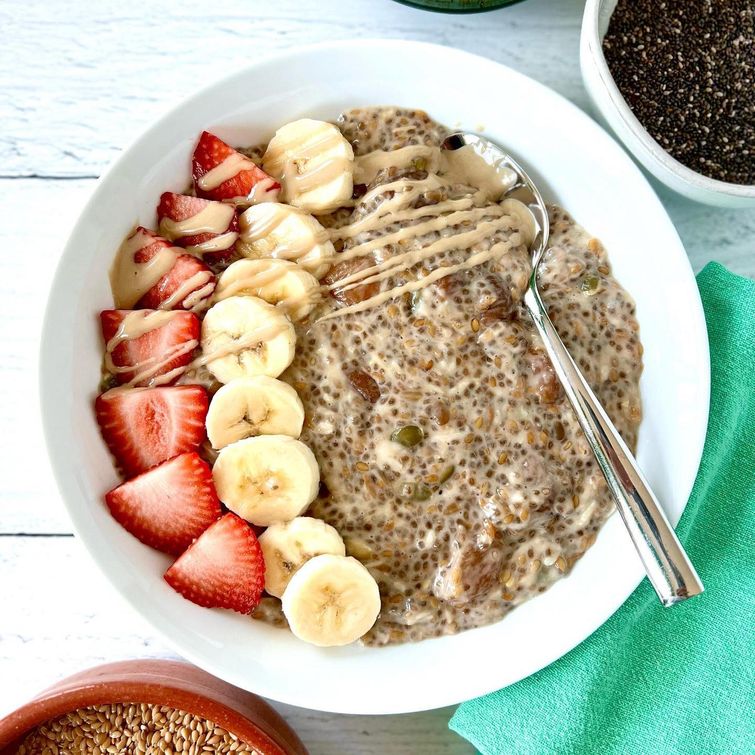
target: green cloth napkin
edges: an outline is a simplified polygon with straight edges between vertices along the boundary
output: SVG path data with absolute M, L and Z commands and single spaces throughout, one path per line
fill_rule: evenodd
M 709 755 L 755 753 L 755 522 L 755 281 L 735 276 L 720 265 L 712 262 L 697 277 L 706 317 L 710 346 L 712 381 L 710 415 L 705 449 L 692 495 L 677 530 L 707 589 L 702 595 L 669 609 L 663 609 L 645 578 L 621 609 L 587 640 L 552 665 L 510 687 L 460 705 L 449 725 L 486 755 L 611 755 Z

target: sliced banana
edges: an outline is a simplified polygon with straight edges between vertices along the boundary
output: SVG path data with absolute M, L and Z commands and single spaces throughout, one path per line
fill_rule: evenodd
M 295 261 L 318 279 L 325 275 L 335 258 L 335 250 L 326 230 L 313 216 L 302 210 L 281 203 L 263 203 L 252 206 L 240 216 L 241 233 L 237 248 L 246 258 L 275 258 Z
M 282 596 L 282 608 L 292 632 L 300 639 L 323 647 L 346 645 L 362 637 L 374 624 L 381 608 L 379 588 L 371 574 L 358 560 L 347 556 L 325 554 L 313 557 L 302 565 L 291 579 Z
M 287 124 L 279 129 L 271 140 L 263 157 L 263 169 L 281 182 L 283 201 L 314 213 L 324 213 L 339 207 L 352 198 L 354 158 L 353 149 L 335 125 L 323 121 L 302 119 Z
M 277 522 L 288 522 L 303 513 L 316 496 L 319 488 L 319 468 L 313 452 L 303 443 L 290 437 L 281 435 L 262 435 L 237 441 L 221 449 L 213 467 L 213 478 L 219 499 L 232 511 L 256 526 L 269 526 Z
M 202 323 L 201 336 L 201 346 L 210 372 L 223 384 L 235 379 L 260 375 L 277 377 L 291 364 L 295 352 L 296 334 L 292 323 L 281 310 L 259 298 L 250 296 L 232 296 L 214 304 L 207 312 Z
M 206 419 L 207 436 L 214 449 L 220 449 L 244 438 L 262 435 L 283 435 L 298 438 L 301 432 L 305 415 L 302 403 L 295 389 L 287 383 L 267 376 L 261 375 L 233 380 L 220 388 L 212 397 Z
M 265 591 L 279 599 L 283 594 L 293 574 L 307 561 L 313 557 L 324 554 L 345 556 L 345 544 L 335 528 L 319 519 L 301 516 L 295 518 L 289 522 L 273 524 L 264 531 L 259 539 L 263 554 L 265 566 Z
M 243 259 L 232 263 L 219 277 L 215 290 L 216 300 L 222 300 L 235 295 L 249 295 L 258 297 L 271 304 L 277 305 L 295 321 L 301 320 L 311 312 L 316 303 L 318 292 L 318 280 L 312 275 L 294 262 L 277 259 Z

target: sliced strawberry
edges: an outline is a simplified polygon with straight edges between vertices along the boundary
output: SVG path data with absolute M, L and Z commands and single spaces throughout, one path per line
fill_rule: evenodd
M 265 566 L 261 549 L 256 536 L 248 523 L 233 513 L 227 513 L 204 532 L 177 560 L 165 573 L 164 578 L 173 588 L 189 600 L 201 606 L 226 608 L 248 614 L 259 604 L 264 585 Z
M 204 388 L 196 384 L 165 387 L 125 389 L 114 388 L 99 396 L 95 402 L 96 415 L 104 440 L 126 477 L 130 478 L 182 453 L 195 450 L 205 438 L 205 419 L 208 407 L 208 397 Z
M 137 263 L 145 264 L 164 249 L 173 249 L 176 254 L 175 262 L 170 270 L 136 302 L 135 308 L 166 309 L 193 309 L 198 303 L 208 300 L 214 290 L 215 282 L 213 273 L 205 263 L 193 255 L 182 253 L 178 247 L 173 247 L 170 242 L 148 229 L 138 226 L 130 238 L 138 237 L 143 245 L 134 251 L 134 258 Z
M 167 553 L 178 556 L 222 514 L 220 504 L 216 494 L 210 467 L 196 452 L 189 452 L 167 461 L 108 492 L 104 499 L 113 516 L 125 529 L 145 544 Z
M 145 375 L 135 385 L 147 385 L 155 378 L 186 366 L 191 360 L 193 351 L 200 339 L 200 322 L 195 314 L 183 311 L 165 312 L 158 313 L 154 310 L 105 310 L 100 315 L 102 331 L 106 346 L 113 342 L 114 346 L 108 355 L 117 369 L 114 377 L 119 384 L 129 382 L 135 378 L 137 372 Z M 129 334 L 128 321 L 123 333 L 119 332 L 127 316 L 136 317 L 134 331 L 147 330 L 133 339 L 125 337 Z M 122 368 L 136 368 L 122 371 Z M 177 372 L 174 380 L 180 376 Z
M 160 232 L 168 239 L 178 245 L 202 256 L 207 261 L 213 263 L 223 261 L 233 256 L 239 232 L 239 222 L 234 207 L 206 199 L 166 192 L 161 195 L 157 211 Z M 187 220 L 215 205 L 223 227 L 187 236 L 176 234 L 169 221 L 179 222 Z M 223 248 L 206 251 L 200 246 L 209 242 L 221 235 L 225 237 L 219 241 Z M 227 216 L 229 221 L 223 222 Z
M 269 176 L 250 159 L 243 156 L 216 136 L 204 130 L 201 135 L 193 156 L 192 165 L 192 173 L 197 196 L 216 200 L 248 198 L 256 184 L 265 181 L 264 190 L 266 200 L 274 200 L 281 186 Z M 238 159 L 242 167 L 235 175 L 212 188 L 203 189 L 200 185 L 201 178 L 229 158 L 234 160 Z

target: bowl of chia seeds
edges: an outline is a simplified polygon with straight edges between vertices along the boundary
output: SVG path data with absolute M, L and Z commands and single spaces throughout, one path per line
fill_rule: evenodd
M 0 755 L 69 755 L 140 753 L 197 753 L 268 755 L 308 755 L 305 746 L 279 714 L 260 698 L 226 683 L 186 663 L 160 660 L 136 660 L 112 663 L 90 669 L 62 680 L 40 694 L 27 704 L 0 720 Z
M 587 0 L 583 19 L 580 54 L 583 81 L 596 110 L 636 159 L 652 174 L 670 188 L 694 200 L 712 205 L 755 208 L 755 7 L 752 0 Z

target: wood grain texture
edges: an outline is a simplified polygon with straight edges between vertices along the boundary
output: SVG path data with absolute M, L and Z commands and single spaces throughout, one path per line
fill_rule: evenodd
M 486 55 L 536 77 L 581 104 L 584 100 L 577 60 L 581 0 L 532 0 L 501 12 L 464 16 L 429 14 L 385 0 L 222 0 L 215 2 L 156 3 L 146 0 L 88 2 L 65 0 L 30 3 L 25 0 L 4 0 L 0 7 L 0 89 L 4 96 L 0 100 L 0 175 L 97 176 L 119 150 L 172 104 L 209 83 L 268 54 L 319 41 L 376 37 L 408 38 L 447 44 Z
M 316 42 L 375 37 L 403 38 L 437 42 L 482 54 L 532 76 L 585 108 L 587 103 L 579 72 L 578 42 L 583 0 L 532 0 L 503 11 L 473 16 L 445 16 L 416 11 L 386 0 L 238 0 L 165 2 L 105 0 L 95 3 L 78 0 L 2 0 L 0 8 L 0 346 L 4 357 L 0 372 L 0 601 L 0 716 L 58 677 L 92 664 L 127 657 L 172 657 L 171 651 L 101 578 L 75 541 L 46 461 L 38 413 L 37 389 L 38 339 L 48 289 L 68 232 L 103 169 L 139 133 L 171 105 L 206 84 L 265 55 Z M 392 753 L 453 755 L 472 752 L 472 748 L 445 728 L 451 710 L 390 717 L 336 716 L 277 705 L 316 755 Z M 655 185 L 684 242 L 695 270 L 716 258 L 734 271 L 755 277 L 755 213 L 702 207 Z

